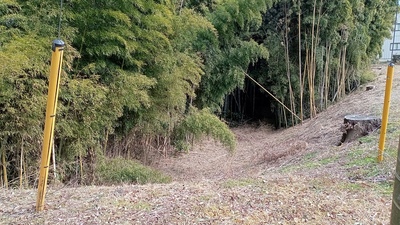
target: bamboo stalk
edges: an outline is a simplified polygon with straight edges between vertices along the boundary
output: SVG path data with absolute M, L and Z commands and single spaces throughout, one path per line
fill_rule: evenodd
M 308 63 L 309 65 L 309 59 L 308 61 L 309 55 L 309 51 L 307 42 L 305 42 L 305 61 L 303 73 L 301 86 L 302 84 L 303 93 L 304 95 L 305 86 L 305 82 L 308 75 L 307 73 L 309 67 Z M 303 98 L 303 102 L 304 104 L 304 100 Z M 302 106 L 303 108 L 303 103 Z M 303 113 L 304 115 L 304 112 Z
M 312 66 L 313 53 L 312 53 L 313 51 L 311 47 L 311 50 L 306 51 L 308 52 L 307 60 L 308 58 L 306 65 L 307 63 L 307 79 L 308 83 L 309 95 L 308 101 L 310 110 L 310 118 L 313 118 L 313 112 L 312 114 L 313 104 L 313 100 L 312 98 L 313 94 L 313 90 L 312 73 L 313 64 Z
M 103 148 L 103 153 L 105 157 L 106 155 L 107 147 L 109 135 L 109 132 L 107 128 L 105 131 L 105 138 Z
M 56 159 L 55 154 L 56 156 L 55 148 L 55 144 L 53 139 L 52 151 L 52 155 L 53 167 L 54 180 L 57 180 L 56 164 L 56 160 L 55 157 Z
M 24 170 L 23 169 L 24 153 L 23 144 L 24 146 L 24 138 L 23 136 L 21 142 L 21 146 L 20 161 L 19 182 L 20 189 L 22 189 L 23 185 L 23 174 Z
M 289 49 L 288 28 L 288 24 L 289 22 L 287 18 L 287 3 L 285 3 L 285 35 L 284 39 L 285 45 L 285 51 L 286 71 L 288 80 L 289 96 L 290 105 L 291 111 L 293 111 L 296 115 L 295 100 L 291 83 L 290 63 Z M 295 122 L 295 119 L 292 113 L 291 116 L 291 122 L 294 126 Z
M 83 163 L 82 152 L 83 151 L 79 150 L 79 159 L 80 173 L 80 178 L 82 184 L 83 178 Z
M 310 63 L 310 68 L 308 72 L 309 86 L 309 94 L 310 114 L 310 118 L 313 118 L 314 116 L 314 74 L 313 74 L 315 66 L 314 63 L 315 58 L 314 53 L 315 28 L 315 24 L 316 4 L 316 0 L 314 0 L 313 13 L 312 22 L 311 41 Z
M 318 12 L 318 17 L 317 21 L 315 38 L 316 38 L 314 45 L 314 57 L 313 61 L 314 65 L 313 70 L 313 85 L 315 91 L 315 78 L 317 71 L 316 59 L 317 55 L 317 46 L 319 46 L 319 38 L 320 28 L 321 14 L 323 2 L 324 1 L 320 0 Z M 316 105 L 315 100 L 315 95 L 313 95 L 313 106 L 314 104 L 313 113 L 315 117 L 317 113 L 315 105 Z
M 184 6 L 184 0 L 181 0 L 180 4 L 179 13 L 180 14 Z
M 3 178 L 4 186 L 6 188 L 8 188 L 8 184 L 7 169 L 7 164 L 6 157 L 5 146 L 4 141 L 1 147 L 2 152 L 1 156 L 2 160 Z
M 340 63 L 338 63 L 336 73 L 336 82 L 335 93 L 332 99 L 332 102 L 334 102 L 338 96 L 339 94 L 340 87 L 341 73 L 341 68 Z M 341 57 L 342 53 L 342 50 L 339 51 L 339 55 L 338 57 L 340 61 L 342 57 L 342 55 Z
M 342 69 L 341 69 L 342 71 L 340 87 L 341 87 L 340 90 L 341 95 L 340 93 L 341 98 L 342 97 L 345 96 L 345 90 L 346 86 L 345 88 L 346 72 L 346 66 L 345 68 L 346 62 L 346 56 L 347 48 L 348 47 L 344 46 L 342 57 Z
M 395 224 L 399 224 L 400 222 L 400 138 L 399 140 L 397 153 L 396 168 L 394 176 L 394 182 L 393 189 L 392 200 L 391 217 L 390 224 L 394 225 Z
M 27 170 L 26 156 L 25 158 L 24 156 L 23 167 L 24 173 L 24 177 L 25 187 L 28 187 L 29 185 Z
M 252 117 L 254 117 L 255 113 L 255 101 L 256 103 L 255 98 L 255 92 L 256 89 L 255 86 L 254 82 L 252 86 L 253 88 L 252 87 L 253 92 L 252 105 Z
M 0 187 L 3 187 L 3 176 L 0 175 Z M 2 173 L 2 167 L 0 167 L 0 173 Z
M 302 123 L 303 115 L 303 91 L 302 75 L 302 65 L 301 42 L 302 44 L 301 37 L 301 2 L 302 1 L 298 0 L 298 50 L 299 58 L 298 62 L 299 66 L 299 73 L 300 91 L 300 115 L 301 121 Z
M 286 110 L 284 110 L 282 109 L 284 119 L 285 123 L 285 128 L 289 127 L 288 126 L 288 120 L 287 119 Z
M 325 66 L 325 81 L 324 86 L 325 84 L 324 90 L 324 94 L 325 108 L 329 107 L 328 106 L 329 91 L 330 83 L 330 72 L 329 65 L 330 61 L 331 47 L 331 43 L 329 43 L 327 47 L 326 59 Z

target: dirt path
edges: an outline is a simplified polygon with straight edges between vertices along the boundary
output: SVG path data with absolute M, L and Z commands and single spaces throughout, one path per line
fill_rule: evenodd
M 315 151 L 323 151 L 334 148 L 339 142 L 342 134 L 339 129 L 345 115 L 352 114 L 374 115 L 380 117 L 383 104 L 387 65 L 375 65 L 372 70 L 378 74 L 376 80 L 370 84 L 376 88 L 365 92 L 365 87 L 361 87 L 355 92 L 318 115 L 312 120 L 307 120 L 301 125 L 284 130 L 277 131 L 265 126 L 257 127 L 246 126 L 233 129 L 238 141 L 236 153 L 231 154 L 224 150 L 219 144 L 212 140 L 206 140 L 200 143 L 189 153 L 176 158 L 162 159 L 155 167 L 173 176 L 176 181 L 198 181 L 204 179 L 217 180 L 242 177 L 257 177 L 267 169 L 294 159 L 300 155 Z M 392 104 L 400 104 L 400 66 L 396 66 L 393 84 Z M 392 107 L 390 120 L 394 120 L 399 111 L 400 107 Z

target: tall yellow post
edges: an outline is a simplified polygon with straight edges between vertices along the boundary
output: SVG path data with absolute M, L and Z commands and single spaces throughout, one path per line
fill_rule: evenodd
M 382 123 L 380 133 L 379 149 L 378 154 L 378 162 L 381 162 L 383 159 L 383 154 L 385 143 L 387 126 L 389 114 L 390 103 L 392 84 L 394 72 L 394 65 L 395 64 L 391 63 L 388 65 L 387 74 L 386 87 L 385 91 L 384 104 L 382 115 Z
M 44 208 L 45 196 L 46 192 L 51 150 L 53 139 L 54 134 L 55 120 L 57 104 L 61 71 L 62 65 L 63 50 L 65 45 L 63 41 L 59 40 L 54 40 L 52 44 L 52 52 L 50 73 L 48 95 L 46 113 L 46 118 L 45 123 L 43 144 L 42 148 L 40 169 L 38 187 L 36 210 L 41 212 Z

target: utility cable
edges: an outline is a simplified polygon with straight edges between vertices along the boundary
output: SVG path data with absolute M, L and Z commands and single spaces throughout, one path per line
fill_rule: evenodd
M 249 75 L 245 72 L 243 71 L 245 75 L 260 87 L 267 93 L 272 97 L 286 109 L 293 115 L 301 121 L 303 120 L 298 116 L 283 103 L 276 97 L 270 92 L 265 88 Z
M 60 41 L 61 37 L 60 37 L 61 35 L 61 24 L 62 20 L 63 4 L 63 0 L 60 0 L 60 10 L 59 17 L 58 32 L 58 38 Z

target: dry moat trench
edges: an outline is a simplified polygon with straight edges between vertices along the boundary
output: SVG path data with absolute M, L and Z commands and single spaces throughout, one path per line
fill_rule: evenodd
M 197 144 L 192 151 L 179 157 L 163 159 L 153 166 L 174 177 L 174 182 L 168 184 L 124 185 L 112 187 L 104 187 L 92 186 L 75 188 L 55 186 L 49 188 L 46 200 L 46 210 L 40 213 L 35 213 L 36 190 L 0 190 L 0 224 L 203 224 L 389 224 L 391 203 L 391 195 L 390 191 L 395 159 L 390 154 L 385 155 L 386 163 L 380 165 L 372 162 L 364 168 L 377 170 L 377 175 L 366 177 L 360 172 L 361 164 L 356 167 L 351 165 L 352 160 L 368 158 L 375 154 L 375 141 L 378 131 L 372 132 L 370 140 L 372 145 L 355 141 L 337 146 L 342 134 L 340 130 L 345 115 L 360 114 L 381 116 L 386 76 L 386 65 L 377 65 L 372 68 L 378 75 L 371 85 L 376 87 L 366 92 L 362 87 L 310 121 L 304 121 L 303 125 L 276 131 L 267 126 L 255 127 L 247 126 L 232 129 L 238 138 L 237 150 L 232 154 L 209 138 Z M 396 65 L 393 87 L 391 112 L 389 122 L 394 131 L 399 121 L 400 105 L 400 67 Z M 395 134 L 388 132 L 387 149 L 397 148 L 398 137 L 390 137 Z
M 216 179 L 216 180 L 251 176 L 256 177 L 273 168 L 278 167 L 296 160 L 300 156 L 315 151 L 323 152 L 330 151 L 340 143 L 343 133 L 341 129 L 345 115 L 359 115 L 374 116 L 380 118 L 383 106 L 387 65 L 382 64 L 371 67 L 377 75 L 376 80 L 369 84 L 374 89 L 366 91 L 367 84 L 334 105 L 330 106 L 327 110 L 318 114 L 316 118 L 306 120 L 303 124 L 287 129 L 274 130 L 272 126 L 243 126 L 233 129 L 238 141 L 237 151 L 233 154 L 228 153 L 223 147 L 211 139 L 205 140 L 197 144 L 192 151 L 177 158 L 163 159 L 154 166 L 173 176 L 176 181 L 186 180 Z M 397 114 L 400 109 L 400 66 L 396 66 L 392 92 L 391 103 L 390 122 L 395 122 L 398 118 Z M 349 144 L 345 144 L 344 149 Z

